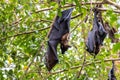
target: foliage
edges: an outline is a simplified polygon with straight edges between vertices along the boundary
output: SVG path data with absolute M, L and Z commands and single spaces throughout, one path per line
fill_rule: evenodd
M 11 80 L 15 79 L 30 80 L 47 80 L 45 79 L 52 80 L 64 80 L 62 79 L 69 80 L 107 80 L 108 76 L 108 73 L 111 68 L 112 64 L 109 60 L 107 61 L 106 59 L 120 58 L 119 53 L 120 55 L 120 42 L 116 43 L 111 43 L 111 40 L 107 37 L 104 42 L 103 46 L 101 46 L 101 49 L 99 53 L 95 59 L 85 50 L 85 40 L 87 37 L 88 32 L 92 28 L 93 12 L 89 10 L 96 6 L 94 5 L 82 5 L 81 2 L 89 2 L 89 0 L 61 0 L 61 7 L 65 6 L 69 4 L 73 4 L 77 5 L 75 6 L 70 5 L 75 8 L 72 14 L 72 16 L 76 16 L 77 14 L 81 14 L 81 15 L 71 20 L 70 24 L 72 33 L 71 34 L 70 43 L 72 47 L 63 55 L 61 53 L 59 48 L 58 50 L 59 64 L 57 64 L 54 68 L 51 73 L 48 73 L 48 72 L 44 64 L 44 55 L 46 51 L 47 45 L 47 34 L 49 30 L 50 25 L 54 18 L 56 14 L 65 9 L 69 7 L 64 8 L 60 8 L 60 6 L 53 0 L 1 0 L 0 3 L 0 31 L 1 29 L 0 36 L 0 76 L 1 80 Z M 115 7 L 112 6 L 108 4 L 104 4 L 104 7 L 110 9 L 107 11 L 102 12 L 104 20 L 109 22 L 111 26 L 112 26 L 117 29 L 118 32 L 115 34 L 116 38 L 120 39 L 120 14 L 114 12 Z M 120 69 L 119 61 L 116 61 L 116 75 L 118 80 L 120 79 L 120 75 L 119 71 Z M 80 71 L 81 67 L 82 66 L 83 66 L 83 68 L 81 74 L 79 78 L 77 78 L 78 72 Z M 88 15 L 88 19 L 86 23 L 84 21 L 87 15 Z M 84 66 L 81 64 L 83 64 L 84 59 L 85 57 L 85 62 Z M 48 10 L 46 9 L 49 8 Z M 75 26 L 78 25 L 77 27 Z

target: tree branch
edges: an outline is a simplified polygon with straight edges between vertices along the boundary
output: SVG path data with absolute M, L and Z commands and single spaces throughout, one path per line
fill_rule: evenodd
M 89 5 L 93 4 L 91 5 L 102 4 L 109 4 L 114 6 L 119 9 L 120 9 L 120 5 L 116 4 L 116 3 L 109 0 L 105 0 L 102 2 L 82 2 L 79 4 L 84 5 Z M 52 6 L 51 8 L 47 8 L 35 11 L 36 12 L 31 12 L 33 13 L 31 14 L 40 12 L 45 11 L 52 10 L 53 8 Z M 73 4 L 69 4 L 67 5 L 66 5 L 60 8 L 62 8 L 73 7 L 77 5 Z M 107 11 L 109 9 L 99 9 L 102 11 Z M 113 12 L 119 13 L 120 11 L 115 11 Z
M 43 72 L 42 73 L 50 74 L 53 75 L 59 73 L 65 72 L 70 70 L 70 69 L 76 69 L 82 67 L 82 65 L 78 65 L 80 66 L 76 66 L 72 67 L 69 69 L 65 69 L 54 72 L 49 73 Z M 115 61 L 120 61 L 120 58 L 117 58 L 113 59 L 105 59 L 104 62 Z M 84 66 L 88 66 L 94 63 L 92 63 L 93 62 L 84 64 Z M 96 61 L 95 63 L 101 63 L 103 61 Z M 39 72 L 34 72 L 37 73 Z
M 47 27 L 45 28 L 36 30 L 32 31 L 31 31 L 20 33 L 10 36 L 0 39 L 0 40 L 4 40 L 8 38 L 19 36 L 24 34 L 28 34 L 35 33 L 37 31 L 42 31 L 50 28 L 51 27 Z
M 103 8 L 97 8 L 98 10 L 103 11 L 109 11 L 111 9 Z M 120 10 L 111 10 L 116 13 L 120 13 Z
M 104 2 L 83 2 L 79 4 L 84 5 L 88 5 L 93 4 L 91 5 L 100 4 L 111 4 L 118 7 L 119 9 L 120 6 L 115 4 L 114 2 L 114 5 L 112 1 L 112 3 L 108 0 L 107 1 L 109 2 L 102 1 Z M 40 10 L 34 11 L 36 12 L 31 12 L 31 14 L 36 13 L 38 13 L 44 11 L 52 10 L 54 8 L 52 7 L 50 8 L 45 8 Z M 66 5 L 60 8 L 62 8 L 73 7 L 77 5 L 73 4 L 69 4 L 67 5 Z M 16 21 L 9 25 L 13 25 L 18 23 L 23 20 L 22 19 L 21 17 L 18 21 Z M 101 9 L 103 8 L 99 9 L 99 10 L 103 11 L 107 11 L 109 9 Z M 114 12 L 119 13 L 120 13 L 120 11 L 118 10 L 113 10 Z
M 92 3 L 93 5 L 98 4 L 107 4 L 105 2 L 82 2 L 79 4 L 84 5 L 90 5 Z M 31 14 L 40 12 L 45 11 L 51 10 L 55 7 L 50 7 L 52 8 L 47 8 L 39 10 L 36 11 L 31 13 Z M 66 5 L 60 8 L 62 8 L 73 7 L 77 5 L 73 4 L 69 4 L 67 5 Z
M 105 3 L 112 5 L 119 9 L 120 9 L 120 5 L 116 4 L 118 3 L 113 2 L 110 0 L 104 0 Z

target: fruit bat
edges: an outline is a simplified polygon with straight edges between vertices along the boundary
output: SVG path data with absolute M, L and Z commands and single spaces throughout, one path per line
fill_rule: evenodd
M 112 68 L 109 73 L 108 76 L 108 80 L 116 80 L 116 78 L 114 70 L 115 68 L 114 61 L 112 61 Z
M 93 11 L 94 11 L 94 15 L 93 26 L 92 30 L 88 33 L 88 37 L 86 43 L 87 50 L 86 48 L 86 50 L 92 55 L 94 55 L 94 57 L 97 55 L 100 50 L 100 46 L 101 46 L 105 38 L 107 33 L 106 32 L 103 26 L 102 22 L 100 22 L 97 16 L 98 16 L 99 11 L 95 8 Z
M 97 16 L 97 12 L 95 10 L 94 15 L 93 26 L 92 30 L 88 33 L 88 37 L 86 45 L 87 47 L 87 51 L 93 55 L 95 55 L 91 53 L 93 53 L 97 54 L 99 51 L 99 45 L 97 44 L 100 44 L 100 40 L 99 42 L 100 38 L 98 35 L 98 27 Z
M 56 16 L 51 27 L 51 29 L 48 35 L 49 40 L 48 41 L 47 53 L 46 51 L 45 55 L 45 64 L 49 72 L 58 62 L 57 52 L 57 48 L 58 44 L 62 45 L 60 46 L 61 48 L 62 54 L 64 54 L 66 50 L 71 46 L 68 45 L 68 41 L 67 39 L 69 38 L 66 38 L 70 35 L 68 35 L 70 30 L 70 23 L 71 15 L 73 8 L 71 8 L 66 10 L 65 10 L 61 12 L 62 14 L 62 16 L 58 16 L 58 15 Z
M 111 27 L 113 28 L 111 28 L 108 22 L 105 22 L 105 28 L 109 36 L 109 38 L 110 38 L 112 43 L 117 42 L 119 41 L 117 40 L 119 39 L 115 38 L 115 33 L 117 32 L 115 28 Z
M 101 42 L 101 45 L 104 45 L 102 44 L 107 34 L 107 30 L 106 32 L 104 24 L 102 17 L 102 13 L 101 12 L 97 10 L 98 12 L 97 16 L 99 29 L 99 35 L 101 39 L 100 38 Z M 97 3 L 96 8 L 102 8 L 102 4 L 98 4 Z M 94 10 L 95 10 L 95 9 L 94 8 Z

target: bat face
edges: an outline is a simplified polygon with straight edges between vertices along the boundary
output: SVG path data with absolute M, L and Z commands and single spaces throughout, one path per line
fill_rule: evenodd
M 60 46 L 62 54 L 66 53 L 64 52 L 68 50 L 68 48 L 72 47 L 68 45 L 64 45 L 60 44 L 62 45 Z
M 71 15 L 73 8 L 72 8 L 62 11 L 62 15 L 61 17 L 57 16 L 56 17 L 52 25 L 51 30 L 48 37 L 49 38 L 48 42 L 48 46 L 47 51 L 45 55 L 45 64 L 49 72 L 58 62 L 57 51 L 57 49 L 58 44 L 61 44 L 61 50 L 62 54 L 64 54 L 70 46 L 68 44 L 68 37 L 67 39 L 70 29 L 70 23 Z
M 61 45 L 60 46 L 62 53 L 62 54 L 66 53 L 64 52 L 68 50 L 68 48 L 72 47 L 68 44 L 69 40 L 69 33 L 67 33 L 63 35 L 61 39 L 61 43 L 60 41 Z

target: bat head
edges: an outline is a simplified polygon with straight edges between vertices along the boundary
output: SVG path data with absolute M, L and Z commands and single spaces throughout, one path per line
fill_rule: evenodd
M 64 52 L 68 50 L 68 48 L 72 47 L 69 45 L 61 45 L 61 50 L 62 54 L 66 53 Z

